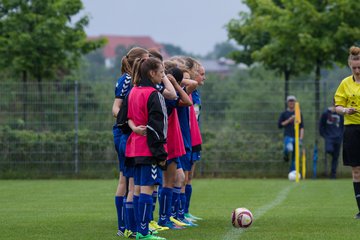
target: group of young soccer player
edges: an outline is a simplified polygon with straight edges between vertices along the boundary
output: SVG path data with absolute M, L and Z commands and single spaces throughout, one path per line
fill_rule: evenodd
M 204 84 L 205 76 L 205 69 L 198 60 L 185 56 L 177 56 L 164 61 L 161 54 L 152 48 L 148 50 L 138 47 L 134 47 L 122 58 L 121 75 L 115 86 L 115 98 L 112 111 L 114 116 L 117 120 L 113 128 L 114 142 L 118 156 L 120 173 L 115 198 L 115 202 L 118 219 L 118 236 L 140 239 L 166 239 L 157 235 L 158 231 L 169 230 L 178 230 L 197 225 L 196 221 L 202 220 L 189 212 L 192 192 L 192 177 L 195 170 L 196 161 L 200 160 L 200 156 L 202 140 L 198 121 L 201 107 L 200 95 L 197 87 Z M 153 218 L 157 197 L 159 204 L 159 211 L 158 222 Z

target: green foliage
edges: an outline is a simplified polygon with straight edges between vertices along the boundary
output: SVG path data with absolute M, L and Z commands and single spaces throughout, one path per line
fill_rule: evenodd
M 223 57 L 227 58 L 230 57 L 231 52 L 235 51 L 238 49 L 229 41 L 225 41 L 227 42 L 218 43 L 215 45 L 213 50 L 211 53 L 207 54 L 206 59 L 219 59 Z
M 0 145 L 2 152 L 0 159 L 1 168 L 0 173 L 0 178 L 53 178 L 57 176 L 75 176 L 74 172 L 75 166 L 75 131 L 69 131 L 53 132 L 47 131 L 39 132 L 28 130 L 13 130 L 6 126 L 0 128 Z M 112 177 L 113 175 L 111 169 L 116 166 L 116 160 L 111 131 L 96 131 L 82 130 L 78 132 L 78 146 L 79 152 L 78 156 L 80 176 L 85 176 L 90 177 L 91 175 L 99 177 L 106 173 Z M 104 160 L 94 165 L 93 160 Z M 100 143 L 95 139 L 101 139 Z M 16 166 L 15 170 L 12 166 Z
M 166 52 L 171 56 L 184 55 L 189 55 L 180 47 L 176 46 L 172 44 L 164 43 L 161 44 L 164 46 Z
M 83 16 L 77 21 L 73 23 L 72 19 L 83 7 L 81 0 L 21 0 L 17 1 L 2 1 L 1 10 L 2 17 L 0 19 L 0 54 L 0 67 L 3 69 L 8 67 L 19 74 L 25 71 L 29 73 L 38 80 L 48 79 L 56 75 L 57 71 L 65 69 L 66 70 L 72 69 L 76 67 L 81 56 L 101 46 L 105 43 L 104 39 L 93 41 L 88 41 L 84 29 L 88 24 L 89 21 L 87 16 Z

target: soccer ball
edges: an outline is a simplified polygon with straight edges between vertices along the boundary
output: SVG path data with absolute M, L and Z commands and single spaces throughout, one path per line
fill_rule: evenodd
M 288 178 L 290 181 L 295 181 L 296 179 L 296 171 L 294 170 L 290 172 L 289 171 Z M 299 172 L 298 175 L 299 179 L 301 179 L 301 175 Z
M 248 209 L 244 208 L 238 208 L 232 211 L 232 225 L 236 228 L 246 228 L 250 227 L 253 221 L 253 216 L 251 212 Z

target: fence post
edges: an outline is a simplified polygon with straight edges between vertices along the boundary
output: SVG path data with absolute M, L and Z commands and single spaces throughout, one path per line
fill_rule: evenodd
M 74 155 L 74 160 L 75 170 L 75 174 L 77 174 L 79 173 L 78 150 L 78 82 L 76 81 L 75 80 L 74 91 L 75 96 L 74 105 L 75 103 L 74 108 L 75 128 L 75 138 Z

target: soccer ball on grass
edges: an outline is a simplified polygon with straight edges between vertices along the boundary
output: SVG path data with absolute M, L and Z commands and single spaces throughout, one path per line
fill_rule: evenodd
M 296 179 L 296 171 L 294 170 L 290 172 L 289 171 L 288 178 L 290 181 L 295 181 Z M 299 172 L 298 175 L 299 179 L 301 179 L 301 175 Z
M 236 209 L 232 211 L 232 225 L 236 228 L 246 228 L 250 227 L 253 221 L 253 216 L 249 209 L 243 208 L 236 208 Z

